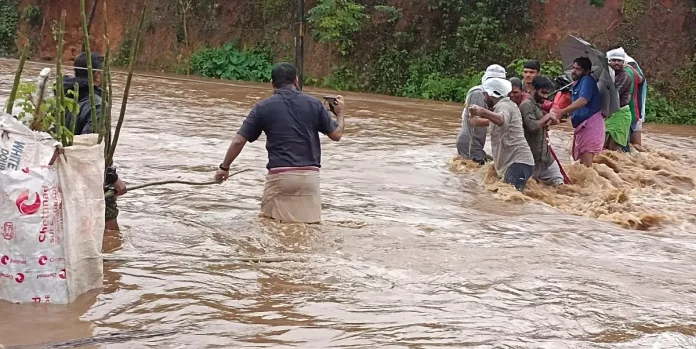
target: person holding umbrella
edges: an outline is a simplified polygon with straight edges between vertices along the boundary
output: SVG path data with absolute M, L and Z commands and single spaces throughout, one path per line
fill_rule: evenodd
M 577 57 L 572 64 L 572 77 L 576 84 L 572 87 L 571 94 L 572 104 L 558 111 L 558 116 L 562 118 L 570 116 L 572 125 L 574 129 L 574 136 L 572 154 L 574 160 L 578 160 L 587 167 L 592 167 L 594 156 L 602 151 L 605 141 L 605 126 L 602 114 L 602 99 L 596 82 L 592 75 L 592 61 L 586 57 Z

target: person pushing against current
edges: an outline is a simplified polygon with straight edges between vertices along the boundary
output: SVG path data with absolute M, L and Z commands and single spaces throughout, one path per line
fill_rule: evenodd
M 511 84 L 508 80 L 499 78 L 492 78 L 485 81 L 482 85 L 487 106 L 494 111 L 489 110 L 476 105 L 469 107 L 469 113 L 472 118 L 471 123 L 478 126 L 486 126 L 491 122 L 491 144 L 495 168 L 498 175 L 503 178 L 506 183 L 514 185 L 519 191 L 523 191 L 527 182 L 534 172 L 534 159 L 524 135 L 522 120 L 519 108 L 508 96 L 512 90 Z
M 486 108 L 486 105 L 483 87 L 480 85 L 472 88 L 468 91 L 466 98 L 466 106 L 463 110 L 462 115 L 462 126 L 456 141 L 456 145 L 458 153 L 461 157 L 473 161 L 482 165 L 489 159 L 484 150 L 487 134 L 487 124 L 483 126 L 475 126 L 470 123 L 469 112 L 469 106 L 476 105 Z M 491 78 L 506 78 L 506 69 L 499 65 L 495 64 L 488 66 L 482 78 L 482 83 Z
M 256 104 L 247 116 L 230 146 L 222 163 L 215 174 L 215 180 L 222 182 L 228 179 L 230 166 L 240 153 L 247 142 L 253 142 L 258 139 L 262 132 L 266 134 L 266 146 L 268 153 L 268 168 L 261 206 L 261 214 L 266 217 L 281 221 L 303 223 L 319 223 L 321 219 L 321 206 L 319 170 L 321 166 L 321 153 L 319 133 L 326 134 L 332 141 L 339 141 L 343 135 L 345 104 L 342 96 L 337 96 L 335 108 L 336 120 L 332 118 L 321 101 L 299 91 L 297 72 L 293 65 L 281 63 L 272 69 L 272 84 L 274 95 Z

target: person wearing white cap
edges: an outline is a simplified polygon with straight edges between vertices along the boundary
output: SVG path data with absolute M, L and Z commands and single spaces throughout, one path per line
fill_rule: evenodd
M 462 127 L 457 139 L 456 143 L 458 154 L 464 158 L 478 163 L 482 165 L 489 159 L 484 149 L 487 133 L 487 124 L 479 126 L 472 125 L 469 121 L 469 115 L 468 106 L 477 105 L 485 108 L 486 106 L 483 89 L 481 85 L 471 88 L 468 92 L 466 98 L 466 106 L 462 113 Z M 506 78 L 506 71 L 502 66 L 496 64 L 488 66 L 482 78 L 482 83 L 491 78 Z
M 633 119 L 631 124 L 630 141 L 638 150 L 641 150 L 642 142 L 642 125 L 645 120 L 645 101 L 647 97 L 647 82 L 643 72 L 635 60 L 627 54 L 625 61 L 626 63 L 624 68 L 628 74 L 632 77 L 633 81 L 631 89 L 631 100 L 629 103 Z
M 514 185 L 519 191 L 523 191 L 527 182 L 534 172 L 535 164 L 533 156 L 525 137 L 522 118 L 519 108 L 508 96 L 512 89 L 512 85 L 508 80 L 501 78 L 492 78 L 485 81 L 483 86 L 486 103 L 493 111 L 486 108 L 474 105 L 469 107 L 469 114 L 474 120 L 474 124 L 491 122 L 491 143 L 494 165 L 498 176 L 502 177 L 506 183 Z
M 619 97 L 619 103 L 620 109 L 605 120 L 605 148 L 614 151 L 623 151 L 628 145 L 629 139 L 630 127 L 632 120 L 632 114 L 629 105 L 633 80 L 624 67 L 626 57 L 626 53 L 621 47 L 607 52 L 607 57 L 610 67 L 615 71 L 615 84 Z

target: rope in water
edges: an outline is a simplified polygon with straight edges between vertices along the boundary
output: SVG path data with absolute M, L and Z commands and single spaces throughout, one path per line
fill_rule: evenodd
M 195 186 L 201 186 L 217 184 L 221 184 L 223 182 L 215 181 L 199 182 L 179 180 L 165 180 L 163 181 L 157 181 L 128 187 L 128 191 L 140 189 L 152 186 L 156 186 L 170 184 L 181 184 Z M 105 193 L 105 198 L 109 198 L 115 196 L 116 192 L 114 190 L 110 190 Z M 250 169 L 245 169 L 243 170 L 237 171 L 230 174 L 229 177 L 245 172 L 250 171 Z
M 195 260 L 196 262 L 215 263 L 227 263 L 231 262 L 254 263 L 269 263 L 292 262 L 307 262 L 309 259 L 305 257 L 293 256 L 270 256 L 268 257 L 238 257 L 216 258 L 205 258 L 201 257 L 189 258 L 184 258 L 178 257 L 174 258 L 156 259 L 159 261 L 175 262 L 185 260 Z M 140 260 L 143 257 L 119 257 L 116 256 L 112 257 L 104 257 L 103 262 L 131 262 Z M 152 259 L 148 257 L 148 261 L 152 261 Z

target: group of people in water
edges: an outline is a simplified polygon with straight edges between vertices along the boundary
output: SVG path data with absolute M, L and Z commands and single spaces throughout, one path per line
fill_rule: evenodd
M 468 90 L 461 131 L 457 140 L 457 150 L 462 157 L 482 165 L 492 160 L 498 175 L 522 192 L 529 179 L 533 178 L 547 185 L 559 185 L 570 183 L 549 143 L 548 128 L 570 119 L 574 129 L 573 158 L 588 167 L 592 166 L 593 157 L 604 149 L 629 151 L 631 143 L 640 144 L 645 98 L 645 77 L 633 60 L 621 48 L 608 52 L 609 63 L 613 70 L 621 109 L 612 115 L 602 115 L 602 102 L 597 83 L 592 74 L 592 61 L 586 57 L 577 57 L 572 66 L 573 82 L 560 89 L 551 103 L 550 96 L 556 87 L 553 81 L 541 74 L 541 64 L 532 59 L 524 65 L 523 79 L 515 78 L 507 79 L 506 69 L 496 64 L 489 66 L 482 77 L 482 84 Z M 320 133 L 337 142 L 344 135 L 346 106 L 343 96 L 325 97 L 331 104 L 327 110 L 321 100 L 300 92 L 296 67 L 282 62 L 273 68 L 271 85 L 274 91 L 272 96 L 257 103 L 247 116 L 230 145 L 214 176 L 217 182 L 227 181 L 231 166 L 247 143 L 253 142 L 265 133 L 268 156 L 267 173 L 261 205 L 262 216 L 281 221 L 308 223 L 319 223 L 321 219 L 320 177 L 321 151 Z M 91 132 L 91 113 L 85 93 L 80 93 L 80 114 L 74 116 L 79 126 L 75 134 Z M 77 81 L 80 90 L 87 89 L 86 58 L 83 53 L 75 61 L 75 77 L 66 77 L 66 88 Z M 125 183 L 119 179 L 111 165 L 105 179 L 105 191 L 114 190 L 119 196 L 128 191 Z M 107 229 L 119 229 L 116 220 L 118 210 L 113 199 L 107 202 Z M 92 53 L 95 83 L 100 82 L 103 55 Z M 493 156 L 483 151 L 489 130 Z M 97 120 L 101 115 L 101 98 L 97 98 Z
M 605 149 L 630 152 L 632 143 L 638 149 L 641 145 L 642 124 L 645 117 L 645 77 L 635 61 L 621 47 L 607 52 L 608 63 L 611 68 L 618 97 L 620 109 L 610 115 L 602 115 L 602 97 L 599 91 L 598 82 L 592 74 L 593 64 L 588 57 L 579 57 L 574 60 L 571 72 L 573 81 L 567 86 L 560 88 L 552 102 L 549 97 L 555 88 L 554 82 L 541 74 L 541 64 L 533 59 L 524 64 L 523 79 L 515 77 L 508 80 L 506 71 L 502 66 L 495 64 L 488 67 L 482 78 L 482 84 L 469 89 L 462 115 L 462 127 L 456 142 L 459 156 L 482 165 L 492 160 L 497 173 L 506 183 L 514 185 L 519 191 L 523 191 L 530 177 L 546 185 L 561 185 L 570 183 L 549 143 L 548 131 L 551 126 L 565 122 L 569 118 L 574 129 L 572 153 L 573 159 L 588 167 L 592 166 L 594 156 Z M 489 130 L 492 152 L 492 157 L 485 153 L 484 147 Z

